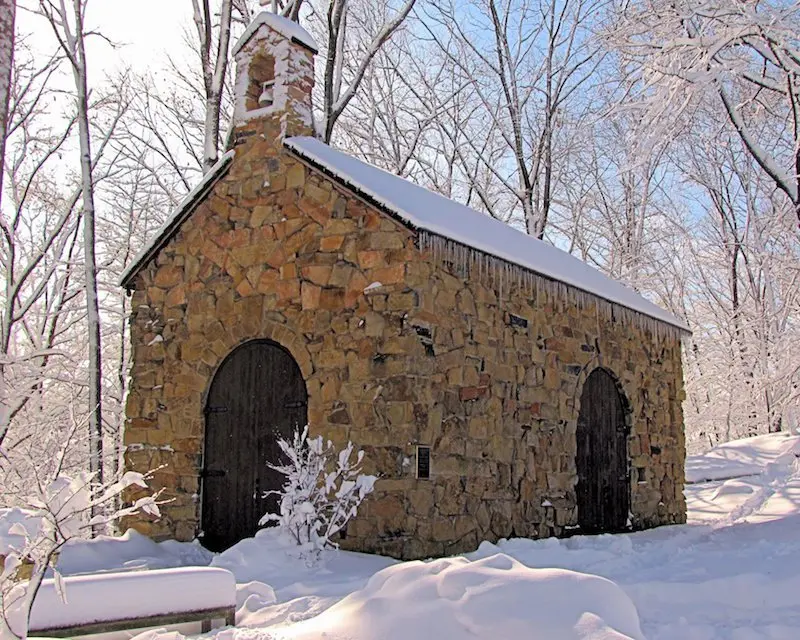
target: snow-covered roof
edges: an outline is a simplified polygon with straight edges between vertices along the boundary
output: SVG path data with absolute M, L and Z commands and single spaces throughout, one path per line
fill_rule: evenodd
M 123 272 L 120 278 L 120 286 L 131 289 L 133 278 L 138 272 L 177 232 L 185 219 L 193 212 L 195 207 L 225 173 L 234 157 L 236 151 L 230 150 L 222 156 L 214 166 L 206 173 L 198 184 L 192 189 L 145 246 L 139 251 Z
M 490 255 L 543 276 L 685 331 L 689 329 L 682 320 L 575 257 L 491 217 L 335 149 L 312 137 L 293 137 L 284 141 L 284 145 L 302 159 L 342 182 L 361 195 L 392 213 L 413 228 L 435 234 Z
M 274 13 L 263 11 L 256 16 L 239 39 L 231 52 L 235 57 L 244 46 L 262 25 L 268 26 L 290 39 L 312 50 L 315 54 L 318 53 L 319 49 L 313 37 L 302 27 L 296 22 Z

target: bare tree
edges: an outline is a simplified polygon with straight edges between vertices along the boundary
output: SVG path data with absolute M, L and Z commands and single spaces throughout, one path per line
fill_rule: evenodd
M 15 37 L 15 16 L 16 4 L 15 0 L 0 0 L 0 207 L 2 205 L 4 169 L 5 165 L 5 152 L 8 124 L 8 117 Z M 0 425 L 0 446 L 4 438 L 8 423 L 8 417 L 5 410 L 7 406 L 5 399 L 6 390 L 3 376 L 0 375 Z M 0 215 L 2 214 L 2 208 L 0 208 Z
M 70 243 L 69 236 L 73 230 L 69 205 L 57 212 L 46 206 L 59 201 L 49 170 L 50 161 L 61 151 L 74 126 L 74 120 L 68 119 L 62 130 L 55 132 L 39 124 L 37 118 L 44 112 L 46 103 L 55 97 L 47 83 L 58 65 L 52 57 L 38 68 L 26 57 L 17 55 L 10 94 L 6 178 L 8 193 L 1 222 L 0 264 L 2 268 L 2 309 L 0 317 L 0 379 L 3 390 L 0 426 L 0 446 L 5 441 L 11 423 L 30 398 L 41 380 L 36 370 L 41 363 L 39 347 L 49 348 L 48 341 L 33 340 L 39 345 L 22 348 L 26 341 L 19 339 L 20 334 L 30 335 L 36 331 L 24 331 L 24 320 L 34 310 L 40 317 L 44 316 L 39 306 L 47 295 Z
M 438 171 L 438 156 L 446 152 L 436 137 L 437 121 L 448 117 L 448 113 L 457 108 L 460 95 L 469 85 L 469 81 L 458 77 L 458 72 L 438 50 L 419 41 L 406 31 L 402 31 L 385 43 L 366 72 L 361 88 L 355 95 L 348 108 L 338 120 L 333 139 L 334 143 L 397 175 L 406 176 L 448 195 L 455 195 L 452 185 Z
M 40 12 L 47 20 L 72 71 L 75 89 L 76 118 L 79 130 L 84 267 L 84 279 L 88 329 L 89 397 L 90 418 L 89 423 L 89 470 L 101 484 L 104 480 L 103 467 L 102 371 L 101 336 L 97 281 L 94 189 L 88 95 L 84 19 L 87 0 L 72 0 L 69 11 L 64 0 L 57 3 L 53 0 L 40 0 L 39 5 Z
M 101 256 L 100 287 L 105 325 L 104 348 L 105 381 L 104 420 L 106 427 L 106 442 L 112 450 L 107 457 L 118 472 L 123 451 L 122 434 L 125 419 L 124 402 L 127 387 L 129 363 L 129 330 L 130 297 L 119 285 L 119 276 L 147 238 L 153 235 L 174 206 L 173 197 L 181 193 L 178 183 L 165 193 L 165 181 L 170 179 L 168 171 L 156 178 L 152 171 L 152 165 L 142 157 L 148 153 L 147 149 L 140 149 L 140 157 L 126 155 L 136 140 L 126 139 L 125 130 L 121 128 L 113 143 L 119 155 L 113 177 L 104 182 L 98 193 L 98 199 L 105 214 L 98 217 L 99 251 Z M 136 119 L 137 113 L 126 114 L 126 120 Z
M 695 328 L 693 356 L 699 359 L 687 372 L 687 391 L 690 402 L 698 408 L 697 422 L 701 431 L 715 441 L 781 429 L 797 379 L 800 329 L 792 319 L 800 310 L 800 245 L 790 226 L 795 213 L 784 198 L 775 195 L 771 180 L 764 174 L 734 131 L 725 131 L 706 123 L 705 133 L 697 132 L 681 157 L 686 161 L 686 178 L 702 189 L 699 196 L 703 212 L 691 224 L 691 250 L 682 263 L 693 279 L 691 302 Z
M 667 163 L 668 142 L 661 140 L 659 144 L 644 148 L 636 140 L 637 127 L 636 118 L 628 112 L 606 114 L 581 128 L 584 144 L 576 145 L 568 153 L 568 163 L 559 198 L 567 204 L 562 215 L 552 220 L 553 224 L 570 243 L 568 248 L 616 279 L 643 293 L 655 293 L 650 286 L 653 274 L 660 269 L 670 253 L 661 249 L 669 243 L 670 210 L 674 207 L 668 194 L 677 182 L 676 173 Z
M 790 200 L 800 223 L 800 56 L 800 4 L 794 0 L 776 0 L 772 2 L 731 2 L 727 0 L 675 0 L 671 2 L 641 0 L 621 4 L 616 26 L 610 33 L 610 40 L 622 52 L 629 64 L 629 83 L 647 108 L 643 124 L 660 132 L 691 104 L 703 99 L 714 100 L 749 153 L 779 191 Z
M 22 43 L 17 52 L 11 93 L 6 178 L 7 194 L 0 231 L 0 375 L 7 392 L 2 399 L 1 446 L 7 435 L 9 427 L 34 398 L 39 397 L 44 386 L 69 380 L 84 389 L 83 366 L 75 366 L 71 345 L 76 338 L 80 340 L 76 348 L 85 349 L 86 330 L 76 333 L 76 323 L 85 323 L 85 312 L 80 312 L 76 303 L 82 292 L 81 279 L 78 271 L 81 255 L 80 233 L 82 184 L 65 172 L 62 157 L 74 141 L 76 117 L 73 103 L 65 97 L 58 75 L 63 58 L 38 56 Z M 93 152 L 92 164 L 95 185 L 107 177 L 112 169 L 110 165 L 101 161 L 126 105 L 114 95 L 112 100 L 101 95 L 90 106 L 99 142 Z M 59 363 L 69 358 L 73 365 L 69 371 Z M 15 441 L 28 436 L 22 428 Z M 53 117 L 53 111 L 64 114 L 59 120 Z
M 219 24 L 215 27 L 214 21 L 216 17 L 212 13 L 210 0 L 192 0 L 194 22 L 198 39 L 198 51 L 202 72 L 205 97 L 205 118 L 203 156 L 203 171 L 207 171 L 217 162 L 221 138 L 220 131 L 221 105 L 227 70 L 233 5 L 232 0 L 221 0 L 219 11 Z
M 15 20 L 16 0 L 0 0 L 0 206 L 2 202 L 2 190 L 4 170 L 5 144 L 7 134 L 7 125 L 15 36 Z
M 604 56 L 591 34 L 590 24 L 605 3 L 598 0 L 528 0 L 517 3 L 482 0 L 475 8 L 473 20 L 460 20 L 457 3 L 447 0 L 436 0 L 435 10 L 426 26 L 431 37 L 466 75 L 473 78 L 473 89 L 482 106 L 482 121 L 494 123 L 490 130 L 498 133 L 506 151 L 506 162 L 496 166 L 486 167 L 514 198 L 528 233 L 542 239 L 547 229 L 560 167 L 560 140 L 570 119 L 571 103 L 579 96 L 581 87 L 593 77 Z M 480 158 L 483 154 L 483 142 L 470 136 L 466 139 Z M 446 40 L 441 31 L 450 36 Z
M 336 123 L 358 90 L 372 62 L 382 47 L 398 29 L 414 7 L 416 0 L 405 0 L 398 10 L 392 11 L 388 2 L 355 2 L 348 0 L 328 0 L 325 12 L 325 62 L 323 76 L 322 120 L 319 127 L 323 140 L 330 143 Z M 296 14 L 300 4 L 296 2 L 292 10 Z
M 199 87 L 189 82 L 191 76 L 184 70 L 180 71 L 172 65 L 178 83 L 169 82 L 167 86 L 159 86 L 151 74 L 137 75 L 132 72 L 126 82 L 130 85 L 131 100 L 129 117 L 125 118 L 116 137 L 117 146 L 126 164 L 146 170 L 155 185 L 170 201 L 174 208 L 199 180 L 204 167 L 205 111 L 205 100 Z M 226 108 L 227 100 L 223 99 L 222 106 Z

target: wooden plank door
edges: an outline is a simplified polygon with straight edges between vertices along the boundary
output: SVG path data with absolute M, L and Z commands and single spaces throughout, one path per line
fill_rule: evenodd
M 619 531 L 626 528 L 630 504 L 630 491 L 627 431 L 623 399 L 612 376 L 607 371 L 597 368 L 589 375 L 582 390 L 577 428 L 577 448 L 576 463 L 578 476 L 577 491 L 578 523 L 582 532 L 591 533 Z
M 290 441 L 295 429 L 302 429 L 307 419 L 307 394 L 302 374 L 296 362 L 286 350 L 271 341 L 259 340 L 246 343 L 233 351 L 221 365 L 212 382 L 207 401 L 204 458 L 202 477 L 202 543 L 211 550 L 220 552 L 244 538 L 253 536 L 259 527 L 258 522 L 265 513 L 278 513 L 278 498 L 274 495 L 264 496 L 265 492 L 281 489 L 285 478 L 267 466 L 267 462 L 278 463 L 282 455 L 277 444 L 279 437 Z

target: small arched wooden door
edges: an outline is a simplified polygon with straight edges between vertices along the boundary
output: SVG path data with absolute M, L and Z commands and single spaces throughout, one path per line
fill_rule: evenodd
M 582 390 L 577 428 L 577 452 L 576 461 L 578 480 L 576 489 L 579 527 L 583 533 L 611 532 L 626 529 L 630 504 L 630 492 L 628 450 L 628 430 L 626 425 L 625 404 L 615 381 L 607 371 L 597 368 L 589 375 Z
M 278 513 L 278 500 L 276 495 L 264 496 L 264 492 L 281 489 L 285 478 L 266 464 L 282 461 L 282 454 L 277 444 L 279 437 L 290 441 L 295 429 L 302 429 L 307 420 L 307 393 L 302 374 L 295 360 L 285 349 L 272 341 L 254 340 L 236 348 L 223 362 L 212 381 L 205 410 L 206 420 L 202 490 L 202 545 L 213 551 L 224 550 L 244 538 L 253 536 L 259 528 L 259 521 L 267 512 Z

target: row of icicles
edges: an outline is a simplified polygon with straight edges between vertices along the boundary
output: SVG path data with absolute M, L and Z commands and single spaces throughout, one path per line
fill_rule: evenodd
M 567 304 L 572 304 L 581 309 L 594 308 L 599 317 L 628 326 L 632 326 L 649 333 L 658 339 L 669 338 L 678 339 L 682 337 L 682 332 L 674 326 L 607 300 L 588 292 L 547 277 L 502 259 L 436 234 L 420 230 L 418 234 L 419 250 L 429 251 L 435 263 L 445 266 L 459 277 L 479 282 L 494 289 L 498 295 L 498 301 L 511 296 L 511 289 L 516 288 L 519 293 L 530 299 L 538 300 L 542 297 L 560 304 L 562 308 Z

